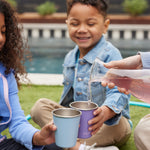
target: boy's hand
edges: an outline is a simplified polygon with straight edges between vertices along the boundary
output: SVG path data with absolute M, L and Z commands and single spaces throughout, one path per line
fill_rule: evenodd
M 115 114 L 111 109 L 106 106 L 101 106 L 103 107 L 100 107 L 96 110 L 94 112 L 95 117 L 88 122 L 90 126 L 91 125 L 93 126 L 89 127 L 89 130 L 92 131 L 92 135 L 96 134 L 102 126 L 105 121 L 115 116 Z

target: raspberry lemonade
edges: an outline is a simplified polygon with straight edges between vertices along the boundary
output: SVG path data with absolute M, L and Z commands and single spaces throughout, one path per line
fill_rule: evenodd
M 97 61 L 93 64 L 93 67 L 91 73 L 91 77 L 89 83 L 89 87 L 91 92 L 91 86 L 90 86 L 92 82 L 100 82 L 104 81 L 108 83 L 113 83 L 120 88 L 124 88 L 129 91 L 132 95 L 141 100 L 145 102 L 150 103 L 150 70 L 148 69 L 139 69 L 135 70 L 131 69 L 132 70 L 122 69 L 109 69 L 107 73 L 105 75 L 101 73 L 101 68 L 103 64 L 104 63 L 99 60 L 95 60 Z M 91 96 L 91 93 L 90 94 Z

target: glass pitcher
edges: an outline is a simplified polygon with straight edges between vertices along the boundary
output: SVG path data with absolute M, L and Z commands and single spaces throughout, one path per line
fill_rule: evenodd
M 113 83 L 120 88 L 124 88 L 128 91 L 134 96 L 139 99 L 145 102 L 150 103 L 150 69 L 109 69 L 106 74 L 103 74 L 101 70 L 103 67 L 104 69 L 103 63 L 105 62 L 103 62 L 97 58 L 96 58 L 92 66 L 90 78 L 90 83 L 95 82 L 100 82 L 104 81 L 108 83 Z

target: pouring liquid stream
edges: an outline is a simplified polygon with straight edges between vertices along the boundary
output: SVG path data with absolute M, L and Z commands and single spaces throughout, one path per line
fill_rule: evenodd
M 95 82 L 95 75 L 97 76 L 98 71 L 99 67 L 103 66 L 103 64 L 104 62 L 97 58 L 96 58 L 91 68 L 90 81 L 89 79 L 88 85 L 89 93 L 88 97 L 88 101 L 91 102 L 92 100 L 92 91 L 91 86 L 92 82 Z M 101 74 L 98 74 L 98 81 L 97 79 L 96 82 L 101 82 L 99 79 L 100 79 L 105 75 Z

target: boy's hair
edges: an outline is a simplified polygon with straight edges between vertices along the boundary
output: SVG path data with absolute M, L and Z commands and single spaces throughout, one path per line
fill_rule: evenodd
M 108 2 L 105 1 L 107 0 L 67 0 L 66 5 L 67 3 L 67 15 L 69 15 L 71 9 L 75 3 L 79 3 L 87 5 L 90 5 L 96 8 L 104 17 L 104 19 L 107 15 L 108 6 Z

